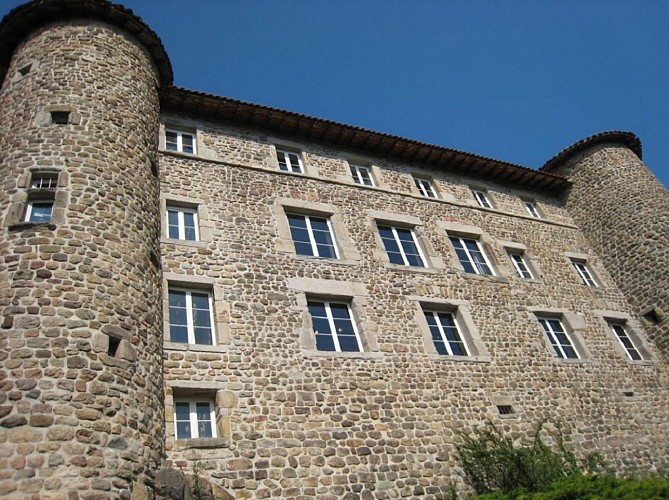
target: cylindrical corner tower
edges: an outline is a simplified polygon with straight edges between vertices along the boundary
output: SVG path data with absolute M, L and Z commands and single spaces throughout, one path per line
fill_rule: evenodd
M 566 199 L 566 206 L 587 237 L 637 314 L 642 318 L 649 336 L 667 359 L 669 359 L 669 192 L 641 160 L 641 143 L 635 135 L 628 132 L 604 132 L 584 139 L 566 149 L 548 162 L 543 169 L 567 176 L 572 183 Z
M 0 23 L 0 322 L 0 470 L 0 496 L 42 498 L 130 498 L 132 490 L 139 491 L 161 462 L 163 444 L 161 275 L 159 267 L 159 185 L 155 166 L 159 117 L 159 87 L 172 84 L 171 66 L 158 37 L 129 10 L 102 0 L 36 0 L 11 11 Z

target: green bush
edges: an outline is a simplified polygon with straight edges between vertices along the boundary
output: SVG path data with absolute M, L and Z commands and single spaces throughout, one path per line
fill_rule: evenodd
M 476 431 L 473 436 L 462 435 L 463 443 L 457 446 L 460 462 L 465 474 L 465 480 L 479 494 L 497 491 L 508 492 L 518 488 L 531 492 L 542 490 L 554 481 L 570 475 L 579 473 L 579 467 L 573 454 L 564 448 L 562 436 L 559 432 L 551 435 L 556 444 L 554 449 L 544 443 L 541 437 L 542 425 L 539 425 L 531 442 L 522 446 L 515 446 L 511 438 L 502 434 L 492 423 Z
M 542 492 L 528 492 L 522 489 L 517 489 L 506 493 L 498 492 L 481 495 L 476 497 L 477 500 L 613 500 L 657 500 L 669 498 L 669 480 L 658 476 L 650 476 L 640 479 L 625 479 L 608 476 L 588 476 L 577 474 L 559 479 L 549 484 Z

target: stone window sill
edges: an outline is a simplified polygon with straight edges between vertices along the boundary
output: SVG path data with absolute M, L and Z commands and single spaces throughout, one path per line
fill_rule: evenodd
M 339 259 L 322 257 L 305 255 L 301 255 L 290 252 L 289 254 L 293 258 L 300 261 L 311 262 L 316 262 L 324 264 L 343 265 L 351 266 L 352 265 L 356 265 L 357 261 L 349 259 Z
M 345 359 L 363 359 L 382 360 L 384 357 L 383 353 L 379 352 L 345 352 L 325 351 L 321 351 L 313 349 L 304 349 L 303 352 L 306 357 L 334 358 Z
M 226 345 L 208 345 L 192 344 L 172 342 L 168 341 L 164 341 L 163 347 L 165 350 L 184 351 L 208 352 L 219 353 L 223 353 L 227 352 L 228 348 Z
M 440 271 L 440 269 L 433 267 L 406 266 L 399 264 L 395 264 L 388 262 L 383 262 L 383 265 L 385 268 L 397 271 L 410 272 L 415 272 L 429 274 L 438 274 Z
M 226 448 L 231 446 L 230 438 L 225 437 L 223 438 L 202 438 L 184 439 L 174 440 L 174 449 L 178 450 L 193 449 L 207 449 Z
M 444 355 L 431 353 L 427 355 L 431 361 L 438 362 L 462 362 L 485 363 L 489 363 L 492 361 L 492 357 L 488 355 L 469 356 L 449 355 Z
M 21 222 L 15 223 L 7 225 L 7 229 L 10 231 L 21 231 L 35 229 L 43 229 L 56 230 L 56 224 L 49 222 L 27 222 L 23 221 Z
M 169 238 L 164 238 L 164 236 L 161 240 L 161 244 L 170 244 L 180 246 L 185 246 L 199 248 L 206 248 L 209 242 L 200 240 L 196 241 L 190 240 L 185 240 Z

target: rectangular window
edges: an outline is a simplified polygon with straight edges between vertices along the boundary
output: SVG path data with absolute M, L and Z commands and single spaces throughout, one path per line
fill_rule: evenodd
M 169 325 L 171 342 L 207 345 L 214 345 L 213 327 L 214 321 L 211 293 L 205 291 L 200 291 L 169 288 Z
M 285 171 L 296 173 L 303 173 L 303 166 L 302 161 L 298 153 L 281 150 L 277 149 L 277 156 L 280 170 Z
M 357 184 L 370 186 L 374 186 L 373 180 L 370 167 L 358 165 L 350 164 L 350 169 L 353 180 Z
M 539 219 L 541 216 L 534 202 L 526 200 L 525 199 L 524 204 L 524 205 L 527 211 L 531 217 Z
M 292 238 L 295 246 L 296 253 L 300 255 L 308 255 L 335 259 L 339 258 L 336 246 L 334 241 L 332 227 L 329 219 L 321 217 L 288 213 L 287 216 Z
M 466 344 L 454 314 L 447 312 L 429 311 L 423 310 L 429 326 L 433 342 L 436 349 L 439 354 L 446 355 L 469 356 L 470 352 Z
M 199 239 L 198 228 L 197 209 L 193 208 L 189 208 L 167 205 L 167 217 L 168 237 L 174 239 L 196 241 Z
M 491 209 L 493 206 L 488 195 L 485 191 L 476 189 L 471 189 L 472 194 L 480 206 L 482 207 Z
M 534 277 L 529 267 L 526 262 L 523 254 L 519 252 L 509 252 L 509 256 L 514 265 L 515 268 L 521 278 L 529 279 L 533 279 Z
M 390 226 L 383 226 L 379 225 L 378 228 L 390 262 L 396 264 L 418 267 L 426 267 L 426 262 L 413 230 L 405 228 Z
M 29 201 L 27 205 L 26 212 L 25 221 L 30 222 L 46 222 L 50 221 L 52 214 L 54 202 L 53 200 L 36 200 L 34 201 Z
M 494 275 L 492 268 L 478 241 L 473 239 L 455 236 L 451 236 L 450 238 L 459 260 L 466 273 L 473 273 L 483 275 Z
M 172 129 L 166 129 L 165 133 L 166 143 L 166 150 L 195 154 L 195 138 L 194 134 Z
M 317 349 L 323 351 L 350 352 L 363 352 L 358 331 L 352 316 L 350 306 L 346 303 L 340 303 L 321 301 L 308 301 L 308 309 L 311 316 L 313 329 L 315 336 Z
M 210 438 L 216 437 L 215 412 L 213 403 L 208 401 L 185 401 L 175 401 L 174 406 L 176 439 Z
M 583 283 L 588 286 L 594 287 L 598 286 L 586 264 L 584 261 L 572 260 L 572 264 L 578 273 Z
M 30 187 L 32 189 L 56 189 L 57 185 L 58 175 L 57 173 L 40 173 L 32 176 Z
M 414 176 L 413 178 L 416 186 L 422 196 L 432 198 L 437 198 L 436 190 L 435 189 L 432 180 L 428 178 L 418 177 Z
M 565 329 L 562 322 L 558 319 L 546 318 L 538 318 L 539 321 L 553 348 L 557 357 L 563 359 L 581 359 L 568 333 Z
M 636 360 L 641 361 L 643 358 L 639 350 L 635 345 L 631 337 L 626 330 L 624 323 L 614 322 L 610 322 L 609 326 L 631 360 Z

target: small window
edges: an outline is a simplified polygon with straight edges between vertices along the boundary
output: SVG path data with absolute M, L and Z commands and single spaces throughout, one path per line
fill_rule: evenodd
M 303 173 L 303 167 L 302 160 L 299 153 L 282 150 L 277 149 L 277 157 L 279 165 L 280 170 L 285 171 L 296 173 Z
M 469 356 L 470 352 L 462 334 L 461 330 L 454 314 L 447 312 L 424 310 L 427 322 L 429 326 L 432 338 L 435 348 L 439 354 L 453 356 Z
M 426 267 L 426 260 L 420 247 L 413 229 L 391 226 L 379 225 L 378 228 L 390 262 L 396 264 L 407 266 L 422 267 Z
M 473 195 L 479 205 L 484 208 L 492 209 L 493 207 L 492 203 L 486 191 L 481 190 L 477 189 L 470 189 Z
M 215 414 L 214 405 L 211 401 L 199 400 L 175 400 L 174 406 L 176 439 L 212 438 L 216 436 Z
M 29 201 L 27 205 L 25 219 L 26 222 L 47 222 L 51 220 L 53 210 L 54 202 L 53 200 L 42 200 L 38 201 Z
M 620 322 L 609 322 L 609 327 L 631 360 L 641 361 L 644 359 L 634 342 L 631 336 L 627 331 L 624 323 Z
M 512 251 L 514 252 L 509 252 L 509 256 L 518 274 L 521 278 L 528 279 L 533 279 L 534 277 L 532 272 L 526 261 L 523 252 Z
M 52 190 L 57 188 L 58 173 L 40 173 L 32 176 L 30 187 L 32 189 L 45 189 Z
M 500 415 L 510 415 L 515 413 L 513 407 L 510 405 L 497 405 L 497 408 Z
M 168 205 L 166 210 L 167 214 L 168 237 L 174 239 L 193 241 L 199 241 L 197 209 L 177 206 L 172 206 Z
M 165 146 L 167 150 L 180 152 L 194 154 L 196 153 L 195 141 L 195 137 L 193 133 L 185 132 L 173 129 L 166 129 L 165 134 Z
M 371 173 L 371 169 L 369 166 L 365 166 L 350 164 L 350 169 L 353 180 L 357 184 L 370 186 L 374 186 L 373 178 Z
M 597 287 L 598 286 L 592 274 L 587 266 L 585 261 L 575 260 L 572 259 L 572 263 L 579 275 L 583 284 L 593 287 Z
M 643 315 L 644 319 L 649 322 L 653 324 L 659 324 L 661 321 L 660 315 L 657 309 L 656 308 L 652 308 L 643 313 Z
M 321 351 L 352 352 L 362 352 L 362 346 L 358 330 L 353 318 L 349 304 L 333 302 L 309 300 L 307 304 L 316 341 L 316 348 Z
M 52 218 L 55 201 L 55 193 L 58 181 L 58 174 L 54 172 L 41 172 L 32 174 L 26 207 L 24 221 L 29 222 L 48 222 Z
M 483 275 L 494 275 L 493 269 L 488 259 L 478 241 L 474 239 L 456 236 L 449 236 L 455 250 L 460 263 L 467 273 L 473 273 Z
M 211 293 L 203 291 L 169 288 L 169 333 L 171 342 L 192 344 L 209 345 L 214 345 L 214 319 Z
M 551 318 L 537 318 L 549 340 L 555 352 L 556 357 L 562 359 L 580 359 L 580 357 L 569 334 L 564 327 L 563 323 L 559 319 Z
M 422 196 L 430 198 L 437 198 L 437 194 L 431 179 L 427 178 L 413 176 L 414 182 L 418 190 Z
M 339 256 L 333 235 L 330 219 L 321 217 L 288 213 L 286 214 L 295 248 L 296 254 L 338 259 Z
M 29 74 L 32 68 L 32 63 L 28 63 L 18 69 L 18 72 L 21 77 L 25 77 L 28 73 Z
M 50 111 L 52 124 L 64 125 L 68 124 L 70 120 L 70 111 Z
M 538 210 L 535 203 L 533 201 L 525 200 L 524 203 L 525 208 L 530 216 L 538 219 L 542 218 L 541 215 Z

